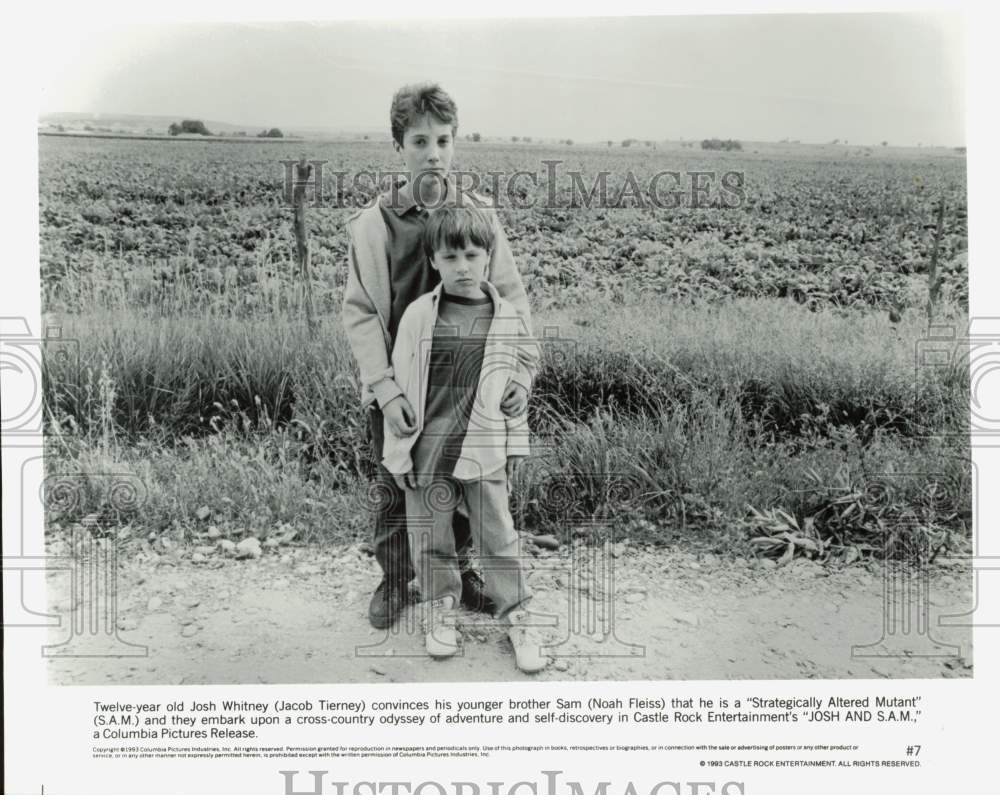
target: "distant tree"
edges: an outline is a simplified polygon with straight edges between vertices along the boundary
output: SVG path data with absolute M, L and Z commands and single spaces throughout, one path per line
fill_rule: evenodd
M 513 136 L 511 136 L 511 141 L 516 143 L 517 142 L 520 140 L 519 136 L 515 135 Z
M 182 132 L 192 134 L 197 134 L 209 136 L 211 133 L 202 121 L 198 120 L 182 120 L 181 125 Z
M 209 136 L 213 134 L 206 128 L 203 122 L 199 120 L 184 120 L 180 124 L 174 123 L 169 126 L 168 131 L 169 135 L 177 135 L 182 133 L 189 134 L 197 134 Z
M 836 138 L 831 141 L 832 146 L 833 145 L 837 145 L 840 141 L 840 139 L 838 138 Z
M 527 143 L 531 143 L 532 141 L 532 137 L 530 136 L 523 136 L 522 140 Z
M 566 139 L 565 142 L 566 145 L 568 145 L 572 146 L 574 143 L 572 139 Z
M 623 139 L 621 142 L 621 147 L 631 147 L 632 144 L 634 139 Z
M 282 131 L 278 128 L 272 128 L 268 130 L 263 130 L 257 134 L 257 137 L 262 138 L 284 138 Z
M 474 142 L 480 142 L 481 140 L 481 134 L 478 132 L 474 132 L 473 134 L 472 132 L 471 140 Z
M 706 150 L 742 151 L 742 146 L 740 142 L 732 139 L 723 140 L 715 138 L 711 139 L 704 139 L 701 143 L 701 149 Z
M 613 146 L 613 142 L 612 140 L 608 140 L 607 143 L 607 145 L 609 148 Z
M 880 143 L 882 147 L 886 147 L 888 144 L 888 142 L 884 140 Z

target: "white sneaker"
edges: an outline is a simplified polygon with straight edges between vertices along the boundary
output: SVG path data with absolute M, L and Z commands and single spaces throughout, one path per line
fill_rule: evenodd
M 531 625 L 531 618 L 525 610 L 515 610 L 509 614 L 507 618 L 510 623 L 508 635 L 514 650 L 517 668 L 524 673 L 536 673 L 544 669 L 550 662 L 549 658 L 542 654 L 541 650 L 544 640 L 539 628 Z
M 425 635 L 425 647 L 428 654 L 435 658 L 444 658 L 453 656 L 459 651 L 460 635 L 455 625 L 454 600 L 450 595 L 434 601 L 423 603 L 422 628 Z

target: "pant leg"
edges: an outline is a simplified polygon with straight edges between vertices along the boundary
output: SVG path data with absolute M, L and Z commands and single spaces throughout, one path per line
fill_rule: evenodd
M 453 530 L 459 567 L 462 573 L 476 568 L 474 559 L 473 540 L 469 518 L 466 513 L 460 510 L 455 510 L 453 516 Z
M 375 517 L 373 532 L 373 543 L 375 556 L 386 580 L 405 587 L 414 576 L 407 533 L 406 504 L 404 493 L 396 484 L 391 474 L 381 463 L 384 440 L 383 413 L 374 403 L 368 412 L 371 449 L 375 471 L 371 492 Z
M 483 568 L 486 591 L 497 606 L 497 618 L 503 618 L 512 610 L 526 602 L 532 596 L 525 577 L 520 541 L 515 529 L 509 507 L 506 474 L 502 471 L 486 480 L 462 482 L 470 515 L 471 528 L 480 553 L 479 559 Z
M 460 484 L 451 478 L 436 480 L 428 485 L 405 491 L 407 527 L 411 557 L 423 600 L 428 601 L 436 600 L 446 596 L 452 596 L 454 607 L 460 603 L 462 586 L 455 546 L 455 537 L 452 521 L 455 508 L 462 495 Z

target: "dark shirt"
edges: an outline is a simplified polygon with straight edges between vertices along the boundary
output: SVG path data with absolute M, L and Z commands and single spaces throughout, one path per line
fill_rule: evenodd
M 403 212 L 379 203 L 388 233 L 388 253 L 391 305 L 389 323 L 390 338 L 394 343 L 399 323 L 405 310 L 416 298 L 434 289 L 440 281 L 439 273 L 432 268 L 423 250 L 421 241 L 424 228 L 427 222 L 428 210 L 414 206 Z
M 390 282 L 390 302 L 389 335 L 394 344 L 399 323 L 407 307 L 417 298 L 435 288 L 440 281 L 440 275 L 433 268 L 424 252 L 422 242 L 423 231 L 429 219 L 429 211 L 418 203 L 412 195 L 410 185 L 403 185 L 382 195 L 379 204 L 388 234 L 388 255 Z M 449 180 L 447 184 L 445 202 L 454 197 L 455 191 Z
M 469 428 L 484 357 L 485 342 L 493 312 L 492 300 L 487 296 L 475 299 L 453 296 L 442 292 L 433 337 L 429 363 L 424 428 L 412 451 L 414 468 L 422 485 L 434 476 L 449 476 L 453 474 Z

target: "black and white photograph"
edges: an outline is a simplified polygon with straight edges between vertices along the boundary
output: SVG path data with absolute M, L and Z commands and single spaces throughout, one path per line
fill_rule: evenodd
M 45 575 L 49 614 L 61 617 L 43 652 L 46 682 L 59 686 L 595 682 L 702 680 L 935 680 L 973 677 L 975 489 L 969 434 L 994 434 L 998 425 L 975 391 L 993 365 L 970 354 L 999 331 L 970 322 L 964 21 L 949 12 L 622 16 L 601 17 L 385 20 L 123 24 L 94 35 L 45 88 L 37 121 L 42 455 L 39 459 L 46 556 L 62 564 Z M 4 411 L 4 444 L 21 432 L 17 412 Z M 5 343 L 28 330 L 6 316 Z

